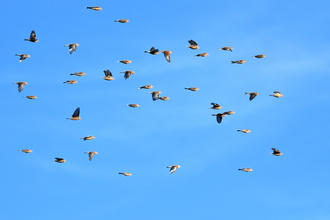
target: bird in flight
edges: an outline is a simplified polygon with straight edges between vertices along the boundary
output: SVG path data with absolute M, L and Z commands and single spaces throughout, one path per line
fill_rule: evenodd
M 157 49 L 154 48 L 156 47 L 152 47 L 149 51 L 145 51 L 145 53 L 149 53 L 153 55 L 155 55 L 159 54 L 159 50 Z
M 248 129 L 240 129 L 242 130 L 237 130 L 238 132 L 249 133 L 252 131 Z
M 20 56 L 19 62 L 21 62 L 25 60 L 27 58 L 32 57 L 30 55 L 26 54 L 15 54 L 15 56 Z
M 125 106 L 133 107 L 131 108 L 136 108 L 140 106 L 137 104 L 128 104 Z
M 253 92 L 249 93 L 245 92 L 245 95 L 249 94 L 250 97 L 249 98 L 250 102 L 251 101 L 258 95 L 260 94 L 256 92 Z
M 160 100 L 166 101 L 170 99 L 169 97 L 163 96 L 164 97 L 159 97 Z
M 223 107 L 216 103 L 211 103 L 212 107 L 209 109 L 213 109 L 217 110 L 222 108 Z
M 74 84 L 78 82 L 75 80 L 68 80 L 62 83 L 65 83 L 70 84 Z
M 184 88 L 191 91 L 198 91 L 200 89 L 197 87 L 191 87 L 189 88 Z
M 84 141 L 87 140 L 92 140 L 96 138 L 93 136 L 87 136 L 79 139 L 83 139 Z
M 93 6 L 91 7 L 87 7 L 87 9 L 91 9 L 97 11 L 103 10 L 102 9 L 102 8 L 98 6 Z
M 276 156 L 280 156 L 284 154 L 283 153 L 279 151 L 279 150 L 275 148 L 270 148 L 274 151 L 269 154 L 272 154 Z
M 66 160 L 62 158 L 55 158 L 55 161 L 53 162 L 62 163 L 66 162 Z
M 238 64 L 242 64 L 246 62 L 246 60 L 239 60 L 235 61 L 231 61 L 231 64 L 237 63 Z
M 178 168 L 180 168 L 180 165 L 173 165 L 171 166 L 167 166 L 167 168 L 170 168 L 170 174 L 171 174 L 177 171 Z
M 91 161 L 94 156 L 95 155 L 99 153 L 95 151 L 91 151 L 89 152 L 84 152 L 85 154 L 89 154 L 89 161 Z
M 150 89 L 154 87 L 151 85 L 146 85 L 138 88 L 139 89 Z
M 120 62 L 124 64 L 129 64 L 133 62 L 129 60 L 121 60 L 116 62 Z
M 241 168 L 243 169 L 239 169 L 237 170 L 241 170 L 245 172 L 249 172 L 254 171 L 250 168 Z
M 263 58 L 267 56 L 265 55 L 262 54 L 258 55 L 252 56 L 252 58 Z
M 205 57 L 209 55 L 209 53 L 201 53 L 194 56 L 195 57 Z
M 121 174 L 125 176 L 132 176 L 132 174 L 127 172 L 119 172 L 119 174 Z
M 72 52 L 76 52 L 76 50 L 79 45 L 80 44 L 74 43 L 76 44 L 71 44 L 65 45 L 63 46 L 68 46 L 69 48 L 69 54 L 72 54 Z
M 165 59 L 169 62 L 171 62 L 170 55 L 172 52 L 173 51 L 159 51 L 162 52 L 164 55 Z
M 86 73 L 84 72 L 75 72 L 77 73 L 72 73 L 69 75 L 82 76 L 86 75 Z
M 76 109 L 73 114 L 71 118 L 67 118 L 67 119 L 74 120 L 80 120 L 81 118 L 80 116 L 79 118 L 80 112 L 80 107 L 76 108 Z
M 233 47 L 224 47 L 217 49 L 220 50 L 231 51 L 232 53 Z
M 191 40 L 187 41 L 191 44 L 188 46 L 186 46 L 192 49 L 195 50 L 200 48 L 197 43 L 193 40 Z
M 37 99 L 37 96 L 36 96 L 30 95 L 32 96 L 26 96 L 22 98 L 34 99 Z
M 29 84 L 26 82 L 17 82 L 12 84 L 17 84 L 18 86 L 18 91 L 20 92 L 24 89 L 25 85 Z
M 120 20 L 115 20 L 115 22 L 126 23 L 130 21 L 127 19 L 118 19 Z
M 161 94 L 161 91 L 152 91 L 154 92 L 150 92 L 147 94 L 152 94 L 152 100 L 155 101 L 159 99 L 159 94 Z
M 283 97 L 283 93 L 282 95 L 281 92 L 277 91 L 274 91 L 274 94 L 270 95 L 271 96 L 278 98 Z
M 222 122 L 222 118 L 226 116 L 228 114 L 223 113 L 220 113 L 216 114 L 212 114 L 212 116 L 216 116 L 216 120 L 219 124 L 220 123 Z
M 131 77 L 132 74 L 136 74 L 135 73 L 134 71 L 124 71 L 126 72 L 121 72 L 119 73 L 124 73 L 124 78 L 125 80 Z
M 32 30 L 30 36 L 30 38 L 29 39 L 25 39 L 23 40 L 33 42 L 37 42 L 40 40 L 36 39 L 36 34 L 34 30 Z
M 17 151 L 21 151 L 25 153 L 32 153 L 33 151 L 29 149 L 21 149 Z
M 105 75 L 105 77 L 100 77 L 105 80 L 110 81 L 115 79 L 112 74 L 109 70 L 105 70 L 103 71 Z

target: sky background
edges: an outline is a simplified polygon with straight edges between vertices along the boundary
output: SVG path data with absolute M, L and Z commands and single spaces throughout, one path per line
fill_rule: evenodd
M 269 1 L 132 1 L 62 1 L 18 1 L 2 2 L 1 22 L 2 30 L 0 60 L 1 119 L 2 172 L 0 206 L 1 219 L 11 220 L 22 219 L 71 219 L 198 220 L 202 219 L 249 220 L 326 220 L 330 220 L 329 133 L 330 126 L 329 55 L 329 1 Z M 161 54 L 155 56 L 143 53 L 153 46 L 161 50 L 170 50 L 172 62 L 168 63 Z M 230 110 L 235 111 L 234 115 L 226 116 L 219 125 L 212 114 Z M 161 96 L 171 97 L 168 101 L 152 101 L 150 91 L 162 91 Z M 100 79 L 107 68 L 113 73 L 115 80 L 110 82 Z M 80 121 L 67 120 L 77 107 L 81 108 Z M 24 41 L 33 29 L 40 42 L 34 43 Z M 77 51 L 70 55 L 64 44 L 79 43 Z M 186 47 L 190 39 L 196 40 L 201 49 L 193 50 Z M 20 81 L 28 82 L 21 94 L 13 83 Z M 166 167 L 175 164 L 182 165 L 172 176 Z M 90 162 L 85 151 L 96 151 L 100 153 Z M 257 92 L 261 93 L 251 102 L 244 92 Z M 31 54 L 29 58 L 20 63 L 16 53 Z M 277 148 L 284 154 L 279 157 L 271 156 L 271 148 Z M 224 107 L 220 110 L 208 109 L 212 101 Z M 122 71 L 136 71 L 129 79 L 124 80 Z M 285 96 L 278 99 L 270 96 L 276 89 Z M 225 46 L 234 46 L 233 52 L 216 50 Z M 62 164 L 52 162 L 56 156 L 68 160 Z M 103 11 L 86 10 L 87 6 L 101 6 Z M 151 84 L 155 87 L 150 90 L 138 90 L 138 87 Z M 206 51 L 211 55 L 204 58 L 193 56 Z M 132 64 L 125 65 L 116 61 L 125 59 L 132 60 Z M 246 173 L 237 170 L 246 167 L 252 168 L 254 172 Z M 238 65 L 229 61 L 245 59 L 246 64 Z M 200 87 L 198 92 L 187 91 L 184 87 Z M 62 84 L 67 80 L 78 80 L 77 85 Z M 84 71 L 87 76 L 79 77 L 69 74 Z M 240 133 L 236 129 L 251 129 L 251 134 Z M 32 154 L 24 154 L 17 149 L 32 149 Z M 37 95 L 36 101 L 21 97 L 28 95 Z M 120 24 L 115 19 L 129 19 L 130 23 Z M 94 135 L 94 140 L 84 141 L 79 138 Z M 125 104 L 138 103 L 140 108 L 130 108 Z M 121 176 L 117 172 L 131 172 L 131 177 Z M 251 58 L 258 54 L 268 55 L 263 59 Z

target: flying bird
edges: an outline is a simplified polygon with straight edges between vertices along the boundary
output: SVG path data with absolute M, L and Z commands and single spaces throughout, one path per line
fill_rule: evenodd
M 253 58 L 263 58 L 267 56 L 262 54 L 261 55 L 257 55 L 251 57 Z
M 239 169 L 237 170 L 241 170 L 245 172 L 249 172 L 254 171 L 250 168 L 241 168 L 243 169 Z
M 270 95 L 271 96 L 278 98 L 283 97 L 283 93 L 282 95 L 281 92 L 277 91 L 274 91 L 274 94 Z
M 132 176 L 132 174 L 127 172 L 119 172 L 119 174 L 121 174 L 125 176 Z
M 240 129 L 242 130 L 237 130 L 239 133 L 239 131 L 245 133 L 250 133 L 252 131 L 248 129 Z
M 124 71 L 126 72 L 121 72 L 119 73 L 124 73 L 124 77 L 125 81 L 126 79 L 130 78 L 131 75 L 136 73 L 133 71 Z
M 103 71 L 105 75 L 105 77 L 100 77 L 105 80 L 110 81 L 115 79 L 112 74 L 109 70 L 105 70 Z
M 91 9 L 97 11 L 103 10 L 102 9 L 102 8 L 98 6 L 94 6 L 92 7 L 87 7 L 87 9 Z
M 159 94 L 161 94 L 161 91 L 152 91 L 154 92 L 150 92 L 147 94 L 152 94 L 152 100 L 155 101 L 159 99 Z
M 80 116 L 79 118 L 80 112 L 80 107 L 78 107 L 74 112 L 71 118 L 67 118 L 67 119 L 74 120 L 80 120 L 81 118 Z
M 201 53 L 194 56 L 195 57 L 205 57 L 209 55 L 209 53 Z
M 115 22 L 126 23 L 130 21 L 127 19 L 118 19 L 120 20 L 115 20 Z
M 170 55 L 172 52 L 173 51 L 159 51 L 162 52 L 164 55 L 165 59 L 169 62 L 171 62 Z
M 227 112 L 223 112 L 223 114 L 230 115 L 234 114 L 236 112 L 232 111 L 225 111 Z
M 70 84 L 74 84 L 78 82 L 75 80 L 68 80 L 62 83 L 65 83 Z
M 29 39 L 25 39 L 23 40 L 33 42 L 37 42 L 40 40 L 36 39 L 36 34 L 34 30 L 32 30 L 30 36 L 30 38 Z
M 89 152 L 84 152 L 85 154 L 89 154 L 89 161 L 91 161 L 95 154 L 99 154 L 97 153 L 99 152 L 93 151 Z
M 249 98 L 250 102 L 251 101 L 258 95 L 260 94 L 256 92 L 249 93 L 245 92 L 245 95 L 249 94 L 250 97 Z
M 151 85 L 146 85 L 138 88 L 139 89 L 150 89 L 154 87 Z
M 275 148 L 270 148 L 274 151 L 269 154 L 272 154 L 276 156 L 280 156 L 284 154 L 283 153 L 279 151 L 279 150 Z
M 222 122 L 222 118 L 226 116 L 228 114 L 223 113 L 220 113 L 216 114 L 212 114 L 212 116 L 216 116 L 216 120 L 219 124 L 220 123 Z
M 79 139 L 83 139 L 84 141 L 87 140 L 91 140 L 96 138 L 93 136 L 87 136 Z
M 133 62 L 129 60 L 121 60 L 116 62 L 120 62 L 124 64 L 129 64 Z
M 200 89 L 197 87 L 191 87 L 189 88 L 184 88 L 191 91 L 198 91 Z
M 223 107 L 216 103 L 211 103 L 212 107 L 209 109 L 213 109 L 217 110 L 222 108 Z
M 237 63 L 238 64 L 242 64 L 246 62 L 246 60 L 239 60 L 235 61 L 231 61 L 231 64 Z
M 133 107 L 131 108 L 136 108 L 140 106 L 137 104 L 128 104 L 125 106 Z
M 69 75 L 82 76 L 86 75 L 86 73 L 84 72 L 75 72 L 77 73 L 72 73 Z
M 177 171 L 178 168 L 180 168 L 180 165 L 171 165 L 173 166 L 168 166 L 165 168 L 170 168 L 170 174 L 171 174 Z
M 34 99 L 37 99 L 37 96 L 36 96 L 30 95 L 32 96 L 26 96 L 22 98 Z
M 19 62 L 21 62 L 25 60 L 27 58 L 32 57 L 30 55 L 26 54 L 15 54 L 15 56 L 20 56 Z
M 76 52 L 76 50 L 79 45 L 80 44 L 74 43 L 76 44 L 71 44 L 65 45 L 63 46 L 68 46 L 69 48 L 69 54 L 72 54 L 72 52 Z
M 166 101 L 170 99 L 171 98 L 165 96 L 163 97 L 159 97 L 160 100 Z
M 20 92 L 24 89 L 25 85 L 29 84 L 26 82 L 17 82 L 12 84 L 17 84 L 18 86 L 18 91 Z
M 149 51 L 145 51 L 145 53 L 149 53 L 153 55 L 155 55 L 159 54 L 159 50 L 157 49 L 154 48 L 156 47 L 152 47 Z
M 66 162 L 66 160 L 62 158 L 55 158 L 55 161 L 53 162 L 62 163 Z
M 188 46 L 186 46 L 192 49 L 195 50 L 200 48 L 197 43 L 193 40 L 191 40 L 187 41 L 191 44 Z
M 231 51 L 232 53 L 233 47 L 224 47 L 217 49 L 220 50 Z
M 33 151 L 29 149 L 21 149 L 17 151 L 21 151 L 25 153 L 32 153 Z

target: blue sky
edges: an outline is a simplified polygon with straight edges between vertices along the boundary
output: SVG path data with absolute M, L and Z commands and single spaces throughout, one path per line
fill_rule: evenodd
M 0 185 L 2 190 L 0 215 L 5 220 L 24 219 L 155 219 L 159 220 L 200 219 L 292 220 L 330 220 L 329 201 L 329 114 L 329 50 L 328 29 L 330 18 L 328 1 L 234 1 L 123 1 L 119 2 L 99 1 L 19 1 L 3 3 L 2 20 L 3 33 L 0 37 L 2 43 L 0 88 L 2 92 L 1 119 L 2 124 L 3 176 Z M 146 53 L 153 45 L 158 49 L 172 51 L 170 64 L 165 60 L 163 54 L 154 56 Z M 230 110 L 235 111 L 234 115 L 226 116 L 219 125 L 212 114 Z M 162 91 L 161 96 L 171 97 L 168 101 L 152 101 L 150 91 Z M 67 120 L 77 107 L 81 108 L 81 121 Z M 113 73 L 115 80 L 110 82 L 100 79 L 107 68 Z M 12 82 L 28 81 L 23 91 L 19 94 Z M 24 41 L 33 29 L 40 42 L 34 43 Z M 77 51 L 70 55 L 65 44 L 80 43 Z M 201 49 L 193 50 L 186 47 L 190 39 L 196 40 Z M 166 167 L 175 164 L 182 165 L 172 176 Z M 95 151 L 99 152 L 90 163 L 84 151 Z M 283 155 L 277 158 L 269 153 L 273 147 L 282 151 Z M 251 102 L 244 92 L 256 92 L 261 93 Z M 129 79 L 124 80 L 122 72 L 128 70 L 136 71 Z M 282 91 L 284 97 L 277 99 L 270 96 L 274 90 Z M 220 110 L 208 109 L 212 101 L 224 107 Z M 32 55 L 21 63 L 15 53 Z M 54 157 L 62 157 L 68 161 L 63 164 L 53 163 Z M 246 59 L 245 65 L 231 64 L 231 60 Z M 252 167 L 253 173 L 237 172 L 242 167 Z M 225 46 L 234 46 L 233 52 L 216 50 Z M 101 6 L 103 11 L 86 10 L 87 6 Z M 155 87 L 150 90 L 138 90 L 138 87 L 150 84 Z M 77 77 L 69 74 L 84 71 L 87 76 Z M 117 62 L 124 59 L 132 60 L 132 64 L 125 65 Z M 77 85 L 62 84 L 67 80 L 78 80 Z M 199 91 L 193 92 L 183 89 L 187 87 L 200 87 Z M 34 151 L 30 155 L 17 150 L 27 148 Z M 203 52 L 211 54 L 205 58 L 193 56 Z M 236 129 L 251 129 L 249 134 L 239 133 Z M 94 140 L 84 141 L 79 138 L 94 135 Z M 113 21 L 125 18 L 131 22 L 124 24 Z M 265 59 L 251 58 L 258 54 L 267 54 Z M 37 100 L 21 98 L 28 95 L 37 95 Z M 138 103 L 140 108 L 130 108 L 125 104 Z M 117 172 L 131 172 L 131 177 L 121 176 Z

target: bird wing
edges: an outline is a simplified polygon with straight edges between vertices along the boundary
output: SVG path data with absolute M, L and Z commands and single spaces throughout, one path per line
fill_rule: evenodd
M 223 116 L 223 114 L 217 114 L 216 119 L 218 123 L 221 123 Z
M 165 51 L 164 55 L 165 59 L 169 62 L 171 62 L 170 57 L 170 53 L 166 53 Z
M 126 71 L 124 77 L 125 80 L 129 78 L 130 77 L 132 73 Z
M 219 107 L 220 105 L 216 103 L 212 103 L 210 104 L 214 106 L 212 107 Z
M 91 161 L 95 154 L 94 152 L 89 152 L 89 161 Z
M 72 116 L 73 117 L 79 117 L 80 112 L 80 108 L 78 107 L 74 112 Z
M 158 52 L 160 51 L 157 49 L 154 48 L 156 47 L 152 47 L 150 50 L 151 55 L 152 54 L 154 54 Z
M 34 30 L 32 30 L 30 35 L 30 39 L 36 39 L 36 34 Z
M 250 94 L 250 96 L 249 100 L 252 101 L 256 96 L 256 94 Z
M 175 166 L 171 166 L 170 173 L 171 174 L 175 172 L 177 171 L 175 170 L 179 169 Z
M 189 45 L 195 46 L 199 45 L 193 40 L 192 40 L 187 41 L 191 44 Z
M 275 94 L 280 94 L 282 93 L 278 91 L 274 91 Z
M 105 70 L 104 73 L 106 77 L 112 77 L 113 76 L 111 72 L 109 70 Z
M 76 51 L 76 46 L 74 45 L 69 45 L 69 53 L 72 54 L 72 52 Z
M 153 101 L 155 101 L 159 99 L 159 94 L 157 93 L 152 93 L 152 97 Z
M 18 85 L 18 91 L 21 92 L 24 88 L 25 84 L 21 83 L 19 84 Z
M 280 151 L 278 149 L 274 148 L 272 148 L 274 154 L 275 153 L 280 153 Z

